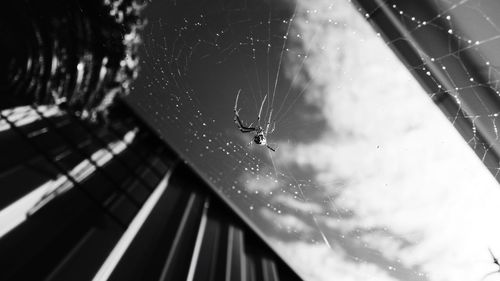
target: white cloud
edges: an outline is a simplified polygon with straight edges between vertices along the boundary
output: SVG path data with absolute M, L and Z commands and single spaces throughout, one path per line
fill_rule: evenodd
M 284 230 L 290 232 L 294 232 L 307 233 L 312 231 L 313 229 L 300 219 L 293 215 L 285 214 L 280 214 L 272 211 L 267 208 L 261 208 L 260 213 L 263 217 L 272 222 L 275 228 L 279 230 Z
M 331 280 L 354 281 L 364 280 L 369 281 L 388 281 L 397 280 L 390 276 L 384 271 L 371 264 L 363 262 L 347 262 L 344 254 L 341 249 L 330 249 L 323 246 L 325 245 L 313 245 L 302 242 L 285 243 L 278 241 L 273 241 L 278 247 L 279 252 L 288 260 L 293 267 L 302 269 L 302 274 L 306 280 Z M 333 250 L 336 254 L 331 254 Z
M 246 190 L 251 193 L 267 193 L 272 192 L 279 187 L 279 182 L 275 179 L 269 176 L 255 176 L 255 173 L 244 173 L 241 180 L 244 184 Z
M 398 260 L 407 267 L 419 266 L 430 280 L 478 280 L 486 273 L 493 270 L 487 248 L 492 247 L 500 254 L 500 226 L 494 223 L 500 213 L 500 190 L 497 183 L 451 125 L 395 56 L 347 1 L 300 1 L 301 11 L 295 22 L 295 32 L 301 34 L 304 49 L 310 50 L 304 66 L 311 83 L 307 83 L 305 76 L 295 81 L 309 85 L 304 97 L 310 104 L 316 105 L 326 119 L 328 128 L 318 140 L 305 144 L 279 144 L 286 148 L 287 154 L 277 154 L 281 163 L 294 163 L 303 167 L 312 167 L 317 173 L 316 182 L 337 182 L 341 179 L 348 182 L 335 202 L 339 208 L 347 208 L 355 211 L 355 216 L 347 220 L 322 218 L 322 223 L 346 233 L 357 228 L 387 227 L 394 237 L 369 233 L 360 238 L 372 248 L 381 250 L 385 257 Z M 331 250 L 324 245 L 308 246 L 303 243 L 283 243 L 283 250 L 290 255 L 289 261 L 311 280 L 392 280 L 386 272 L 370 264 L 356 264 L 346 260 L 338 249 Z M 300 61 L 289 56 L 288 63 L 290 78 L 300 67 Z M 403 247 L 396 237 L 406 239 L 412 245 Z M 275 200 L 292 203 L 285 198 Z
M 279 203 L 283 205 L 305 213 L 319 213 L 322 211 L 322 207 L 318 204 L 312 202 L 308 202 L 300 201 L 297 199 L 289 195 L 280 194 L 278 195 L 273 197 L 272 199 L 275 203 Z

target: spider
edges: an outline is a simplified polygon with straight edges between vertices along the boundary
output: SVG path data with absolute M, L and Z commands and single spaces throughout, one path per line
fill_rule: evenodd
M 259 112 L 257 118 L 257 127 L 253 127 L 253 123 L 248 126 L 244 125 L 242 121 L 239 116 L 239 111 L 241 111 L 237 107 L 239 96 L 241 89 L 240 89 L 237 94 L 234 109 L 234 113 L 235 115 L 234 120 L 239 130 L 243 133 L 255 133 L 252 141 L 250 144 L 254 143 L 261 146 L 266 146 L 270 150 L 274 152 L 277 150 L 267 144 L 267 135 L 273 133 L 275 128 L 275 123 L 271 128 L 272 109 L 271 109 L 268 121 L 264 130 L 260 125 L 260 120 L 263 107 L 267 97 L 267 94 L 264 98 L 261 104 Z

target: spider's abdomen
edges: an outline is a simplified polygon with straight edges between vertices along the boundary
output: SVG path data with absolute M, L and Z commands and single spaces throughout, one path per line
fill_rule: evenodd
M 266 145 L 266 140 L 263 134 L 256 134 L 254 138 L 254 142 L 259 145 Z

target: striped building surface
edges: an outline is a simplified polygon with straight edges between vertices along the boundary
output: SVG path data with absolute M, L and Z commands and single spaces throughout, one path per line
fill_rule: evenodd
M 145 125 L 124 107 L 125 114 L 104 126 L 93 125 L 50 106 L 22 106 L 0 111 L 0 257 L 0 280 L 250 280 L 301 280 L 296 274 L 212 189 Z

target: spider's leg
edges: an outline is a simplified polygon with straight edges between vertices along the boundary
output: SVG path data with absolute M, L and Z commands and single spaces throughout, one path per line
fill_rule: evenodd
M 235 102 L 235 105 L 233 110 L 235 115 L 234 120 L 241 132 L 246 133 L 256 131 L 257 129 L 251 125 L 249 126 L 245 126 L 239 116 L 239 110 L 237 107 L 239 96 L 240 92 L 241 94 L 241 89 L 240 89 L 237 94 Z
M 239 128 L 241 128 L 245 127 L 242 122 L 238 114 L 235 114 L 234 120 L 236 124 L 237 124 Z
M 276 151 L 276 149 L 268 145 L 266 145 L 267 148 L 274 152 Z
M 271 128 L 268 133 L 268 134 L 272 134 L 275 130 L 276 123 L 273 123 Z
M 238 112 L 236 112 L 234 120 L 240 130 L 244 130 L 249 132 L 257 130 L 256 129 L 256 128 L 249 126 L 245 126 L 237 113 Z
M 244 133 L 256 131 L 257 129 L 253 127 L 249 127 L 245 126 L 237 114 L 234 119 L 240 131 Z
M 239 89 L 236 97 L 234 109 L 235 114 L 238 114 L 239 109 L 238 111 L 237 107 L 238 102 L 240 91 L 241 93 L 241 89 Z
M 248 133 L 256 131 L 252 129 L 254 128 L 239 128 L 239 130 L 243 133 Z
M 267 124 L 266 123 L 266 128 L 264 132 L 265 136 L 266 135 L 269 133 L 269 129 L 271 122 L 271 121 L 273 110 L 271 109 Z
M 492 258 L 494 263 L 500 266 L 500 265 L 497 258 L 496 257 L 493 253 L 491 249 L 489 247 L 488 250 Z
M 234 111 L 235 116 L 234 120 L 239 124 L 239 127 L 245 127 L 239 117 L 239 113 L 240 109 L 237 108 L 238 101 L 240 92 L 241 92 L 241 89 L 240 89 L 237 94 L 235 104 L 233 111 Z
M 258 124 L 257 124 L 260 128 L 260 120 L 263 107 L 265 102 L 267 98 L 267 93 L 264 97 L 264 98 L 261 104 L 257 119 Z

